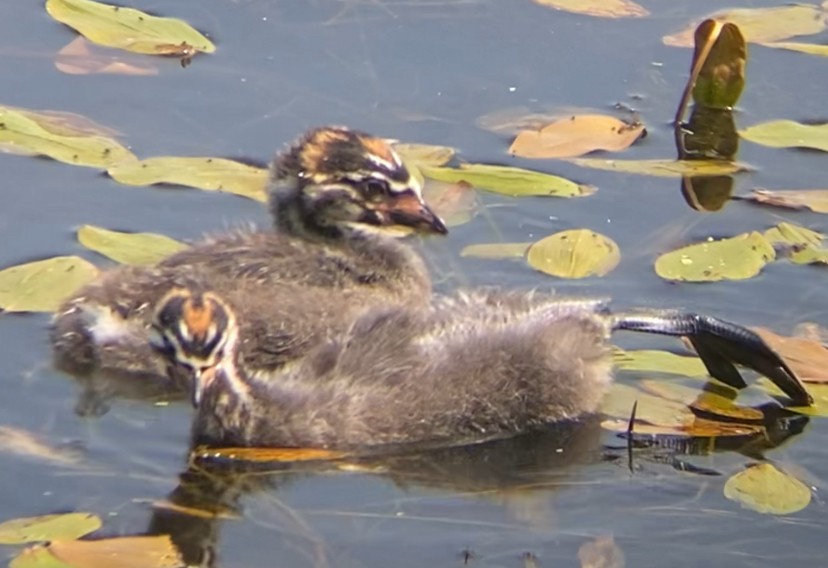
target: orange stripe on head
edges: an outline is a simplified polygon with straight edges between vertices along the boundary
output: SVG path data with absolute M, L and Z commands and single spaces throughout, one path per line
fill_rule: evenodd
M 300 158 L 302 168 L 309 171 L 317 171 L 321 169 L 321 164 L 328 156 L 330 146 L 338 142 L 343 142 L 348 140 L 348 134 L 340 129 L 330 128 L 324 128 L 315 131 L 310 139 L 305 142 Z
M 389 163 L 390 164 L 398 164 L 398 160 L 390 145 L 383 139 L 372 137 L 363 137 L 361 140 L 366 150 L 380 159 Z
M 182 319 L 193 337 L 202 339 L 206 337 L 214 317 L 212 304 L 208 302 L 191 300 L 184 303 L 182 314 Z

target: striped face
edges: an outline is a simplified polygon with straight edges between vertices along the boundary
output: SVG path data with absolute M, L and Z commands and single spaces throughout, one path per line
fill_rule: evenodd
M 195 407 L 199 404 L 204 390 L 215 378 L 216 368 L 230 353 L 237 336 L 236 323 L 231 311 L 215 294 L 194 292 L 184 289 L 174 289 L 160 301 L 152 325 L 150 341 L 153 347 L 167 359 L 170 364 L 182 370 L 192 378 L 192 396 Z
M 342 127 L 322 127 L 309 132 L 288 152 L 277 161 L 274 173 L 276 180 L 298 177 L 302 195 L 308 208 L 323 224 L 339 225 L 378 230 L 406 227 L 420 232 L 446 234 L 448 228 L 424 201 L 420 184 L 410 173 L 388 141 Z

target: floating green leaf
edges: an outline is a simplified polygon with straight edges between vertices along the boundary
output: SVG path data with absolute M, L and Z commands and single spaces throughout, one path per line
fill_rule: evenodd
M 77 232 L 78 241 L 87 248 L 103 255 L 119 263 L 135 265 L 151 265 L 174 253 L 184 249 L 187 245 L 164 235 L 149 233 L 129 233 L 114 231 L 90 225 L 84 225 Z
M 799 35 L 816 34 L 826 29 L 826 14 L 818 6 L 806 4 L 795 4 L 793 5 L 753 9 L 734 9 L 714 13 L 708 18 L 721 22 L 728 22 L 738 25 L 748 42 L 764 42 L 780 40 Z M 685 47 L 692 47 L 694 32 L 701 21 L 707 18 L 691 22 L 683 31 L 662 38 L 666 45 Z
M 469 245 L 463 248 L 460 254 L 464 257 L 471 257 L 489 259 L 521 259 L 525 257 L 528 249 L 534 243 L 528 242 L 522 243 L 495 243 L 475 244 Z
M 807 486 L 794 477 L 778 469 L 770 463 L 762 463 L 751 466 L 729 478 L 724 487 L 724 494 L 726 498 L 739 502 L 744 507 L 764 514 L 786 515 L 794 513 L 803 509 L 811 502 L 811 491 Z
M 0 270 L 0 309 L 12 312 L 50 312 L 56 310 L 64 299 L 97 276 L 99 271 L 96 267 L 84 259 L 76 256 L 62 256 L 15 266 Z
M 410 162 L 419 165 L 438 166 L 442 166 L 449 162 L 455 155 L 455 148 L 444 146 L 407 143 L 395 143 L 394 148 L 404 162 L 408 163 Z
M 761 45 L 768 47 L 782 49 L 826 57 L 828 57 L 828 45 L 793 42 L 766 42 Z
M 754 408 L 736 405 L 733 400 L 717 393 L 698 389 L 679 384 L 674 381 L 643 379 L 641 383 L 642 390 L 663 398 L 684 404 L 693 409 L 714 417 L 732 421 L 737 420 L 745 422 L 760 422 L 765 418 L 762 411 Z
M 804 407 L 787 407 L 788 409 L 798 413 L 816 417 L 828 418 L 828 384 L 808 384 L 808 391 L 811 395 L 813 399 L 813 405 Z M 781 391 L 777 388 L 769 381 L 767 381 L 763 378 L 759 385 L 776 395 L 780 395 Z
M 828 124 L 814 125 L 807 125 L 789 120 L 775 120 L 750 127 L 738 132 L 741 137 L 752 142 L 766 146 L 778 148 L 810 148 L 828 152 Z
M 107 173 L 118 182 L 129 185 L 175 184 L 207 190 L 228 192 L 264 202 L 266 198 L 266 187 L 268 179 L 268 170 L 251 166 L 236 161 L 220 158 L 198 157 L 157 157 L 134 162 L 118 164 L 108 169 Z
M 566 160 L 581 167 L 618 172 L 661 177 L 704 176 L 727 175 L 749 170 L 747 166 L 739 163 L 719 160 L 666 160 L 662 159 L 640 160 L 624 160 L 584 158 Z
M 191 56 L 196 52 L 212 53 L 216 50 L 214 44 L 202 34 L 180 19 L 158 17 L 130 8 L 115 6 L 87 0 L 46 0 L 46 10 L 54 19 L 74 29 L 92 42 L 105 46 L 145 54 Z
M 26 549 L 9 564 L 10 568 L 61 568 L 68 567 L 97 568 L 177 568 L 183 565 L 183 560 L 169 535 L 154 536 L 124 537 L 89 541 L 69 540 L 55 540 L 47 546 L 37 546 Z
M 702 361 L 698 357 L 677 355 L 669 352 L 657 350 L 634 350 L 626 351 L 618 350 L 613 353 L 614 363 L 617 369 L 640 372 L 656 372 L 674 374 L 692 377 L 708 377 L 708 372 Z
M 556 233 L 533 244 L 527 252 L 527 261 L 530 266 L 544 273 L 563 278 L 582 278 L 590 276 L 603 276 L 615 268 L 620 260 L 620 251 L 616 243 L 605 236 L 586 229 L 576 229 Z
M 643 17 L 650 14 L 645 8 L 630 0 L 534 0 L 537 4 L 569 12 L 593 16 L 610 18 L 633 17 Z
M 819 248 L 809 247 L 801 250 L 792 252 L 790 256 L 791 263 L 799 264 L 828 264 L 828 249 L 824 248 Z
M 651 395 L 631 386 L 620 383 L 614 383 L 602 401 L 600 412 L 610 417 L 621 419 L 628 419 L 631 415 L 633 406 L 637 401 L 636 412 L 636 421 L 673 428 L 687 427 L 694 421 L 695 417 L 686 405 Z
M 767 263 L 773 261 L 776 255 L 772 245 L 759 232 L 751 232 L 726 239 L 709 241 L 688 246 L 663 254 L 656 260 L 655 271 L 661 277 L 667 280 L 698 282 L 748 279 L 758 274 Z
M 786 222 L 782 222 L 764 232 L 763 234 L 766 240 L 773 244 L 778 244 L 796 247 L 807 247 L 820 245 L 825 235 L 807 228 Z
M 58 161 L 75 165 L 95 167 L 107 167 L 117 163 L 137 160 L 132 153 L 115 140 L 95 132 L 79 121 L 75 125 L 58 114 L 48 111 L 42 113 L 4 106 L 0 106 L 0 145 L 34 154 L 47 156 Z
M 480 164 L 463 164 L 458 168 L 422 166 L 419 168 L 425 176 L 429 178 L 450 183 L 465 182 L 480 189 L 511 196 L 536 196 L 579 197 L 589 195 L 595 192 L 595 188 L 591 186 L 581 185 L 561 177 L 534 171 L 511 167 Z
M 60 539 L 65 540 L 73 540 L 95 531 L 102 526 L 100 518 L 92 513 L 77 512 L 75 513 L 46 515 L 37 517 L 21 518 L 3 522 L 0 526 L 0 544 L 19 544 L 33 542 L 42 542 Z

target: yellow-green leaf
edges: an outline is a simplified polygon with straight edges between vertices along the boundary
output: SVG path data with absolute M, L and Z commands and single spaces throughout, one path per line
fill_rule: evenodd
M 63 115 L 48 111 L 42 112 L 31 111 L 4 106 L 0 106 L 0 146 L 6 146 L 33 154 L 46 156 L 58 161 L 75 165 L 105 168 L 116 163 L 136 160 L 135 156 L 117 141 L 94 131 L 88 126 L 91 122 L 84 124 L 79 121 L 73 123 L 66 119 L 67 115 Z
M 137 265 L 152 265 L 166 257 L 187 247 L 184 243 L 163 235 L 151 233 L 130 233 L 114 231 L 91 225 L 84 225 L 77 232 L 78 241 L 87 248 L 103 255 L 119 263 Z
M 729 478 L 724 487 L 724 494 L 726 498 L 739 502 L 744 507 L 764 514 L 788 515 L 804 509 L 811 501 L 811 491 L 807 486 L 794 477 L 778 469 L 770 463 L 762 463 L 751 466 Z
M 650 14 L 645 8 L 630 0 L 533 0 L 538 4 L 556 9 L 584 15 L 611 18 L 634 17 L 644 17 Z
M 537 129 L 520 131 L 508 150 L 511 154 L 526 158 L 551 158 L 574 157 L 598 150 L 618 152 L 626 149 L 647 133 L 642 123 L 629 124 L 611 116 L 592 114 L 583 114 L 563 118 Z
M 708 377 L 708 372 L 702 361 L 694 356 L 683 356 L 664 351 L 654 350 L 632 350 L 626 351 L 618 350 L 613 353 L 614 364 L 618 369 L 639 372 L 656 372 L 674 374 L 692 377 Z
M 100 273 L 96 267 L 84 259 L 76 256 L 62 256 L 15 266 L 0 270 L 0 309 L 12 312 L 51 312 L 57 309 L 62 301 L 83 285 L 93 280 Z
M 521 259 L 525 257 L 528 249 L 533 243 L 529 242 L 521 243 L 495 243 L 475 244 L 469 245 L 463 248 L 460 254 L 464 257 L 469 257 L 489 259 Z
M 729 22 L 737 25 L 748 42 L 764 42 L 780 40 L 799 35 L 816 34 L 826 29 L 826 14 L 818 6 L 807 4 L 795 4 L 793 5 L 751 9 L 734 9 L 714 13 L 708 17 L 721 22 Z M 682 31 L 662 38 L 666 45 L 685 47 L 693 46 L 694 32 L 701 21 L 709 18 L 703 18 L 691 23 Z
M 773 244 L 780 244 L 795 247 L 807 247 L 816 246 L 821 245 L 824 235 L 816 231 L 784 221 L 762 233 L 766 240 Z
M 600 412 L 610 417 L 621 419 L 628 419 L 631 415 L 633 406 L 637 401 L 636 414 L 636 421 L 673 428 L 685 427 L 691 424 L 695 419 L 694 415 L 686 405 L 651 395 L 628 385 L 620 383 L 614 383 L 602 401 Z
M 759 232 L 752 232 L 725 239 L 708 241 L 691 245 L 663 254 L 656 260 L 655 271 L 660 277 L 669 280 L 698 282 L 747 279 L 757 275 L 767 263 L 773 261 L 776 255 L 772 245 Z
M 796 209 L 801 208 L 806 208 L 814 212 L 819 213 L 828 214 L 828 189 L 781 190 L 753 189 L 751 195 L 744 198 L 759 203 L 766 205 Z
M 605 236 L 586 229 L 576 229 L 556 233 L 531 245 L 527 254 L 527 261 L 530 266 L 542 272 L 563 278 L 582 278 L 590 276 L 603 276 L 615 268 L 620 260 L 620 252 L 616 243 Z
M 268 170 L 221 158 L 197 157 L 157 157 L 134 162 L 118 164 L 108 169 L 107 173 L 118 182 L 129 185 L 175 184 L 207 190 L 228 192 L 264 202 L 266 198 L 266 187 L 268 180 Z
M 46 0 L 46 10 L 54 19 L 74 29 L 92 42 L 109 47 L 145 54 L 191 56 L 196 52 L 213 53 L 216 47 L 210 40 L 181 19 L 158 17 L 130 8 L 110 5 L 88 0 Z
M 766 42 L 761 45 L 774 48 L 782 49 L 826 57 L 828 57 L 828 45 L 793 42 Z
M 413 163 L 417 165 L 440 166 L 444 165 L 450 161 L 455 155 L 455 149 L 451 147 L 443 146 L 408 143 L 395 143 L 394 148 L 401 158 L 406 163 Z
M 625 173 L 662 177 L 703 176 L 728 175 L 749 170 L 746 165 L 735 162 L 716 160 L 669 160 L 661 159 L 639 160 L 623 160 L 588 158 L 577 158 L 566 160 L 581 167 Z
M 733 400 L 716 393 L 678 384 L 674 381 L 643 379 L 640 384 L 643 390 L 660 397 L 684 404 L 691 408 L 705 413 L 710 416 L 727 420 L 737 420 L 745 422 L 760 422 L 765 418 L 762 411 L 754 408 L 736 405 Z
M 20 554 L 13 558 L 9 564 L 9 568 L 77 568 L 55 558 L 45 546 L 35 546 L 24 549 Z
M 817 248 L 809 247 L 801 250 L 792 252 L 790 256 L 791 261 L 796 264 L 828 264 L 828 249 L 824 248 Z
M 511 167 L 480 164 L 463 164 L 458 168 L 419 166 L 422 173 L 429 178 L 450 183 L 465 182 L 480 189 L 510 196 L 536 196 L 579 197 L 589 195 L 595 192 L 595 188 L 591 186 L 581 185 L 561 177 L 534 171 Z
M 63 568 L 64 566 L 82 568 L 177 568 L 183 565 L 183 560 L 169 535 L 113 538 L 89 541 L 68 540 L 55 540 L 47 546 L 37 546 L 26 549 L 10 563 L 10 568 Z
M 777 120 L 756 125 L 738 132 L 741 137 L 752 142 L 766 146 L 778 148 L 810 148 L 828 152 L 828 124 L 814 125 L 807 125 L 789 120 Z
M 16 519 L 0 523 L 0 544 L 19 544 L 31 542 L 42 542 L 60 539 L 67 540 L 77 539 L 98 529 L 102 526 L 100 518 L 92 513 L 78 512 L 74 513 L 46 515 L 42 516 Z

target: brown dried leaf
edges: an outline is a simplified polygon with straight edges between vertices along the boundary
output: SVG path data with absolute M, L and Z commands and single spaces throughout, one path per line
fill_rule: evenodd
M 797 337 L 787 337 L 779 335 L 769 329 L 758 327 L 753 329 L 767 344 L 783 358 L 803 382 L 820 383 L 828 383 L 828 349 L 820 342 L 805 338 Z
M 42 440 L 34 434 L 26 430 L 8 426 L 0 426 L 0 451 L 38 459 L 58 466 L 73 466 L 80 463 L 80 456 L 75 452 L 56 447 Z
M 817 213 L 828 214 L 828 189 L 779 190 L 770 190 L 757 188 L 752 190 L 751 194 L 744 198 L 758 203 L 773 206 L 797 209 L 805 208 Z
M 87 541 L 53 541 L 47 548 L 55 558 L 70 565 L 86 568 L 177 568 L 183 565 L 183 560 L 169 535 L 154 536 L 126 537 Z
M 556 158 L 580 156 L 598 150 L 617 152 L 626 149 L 647 133 L 643 124 L 629 124 L 611 116 L 601 115 L 576 115 L 555 121 L 538 130 L 524 130 L 519 133 L 508 150 L 511 154 L 526 158 Z

